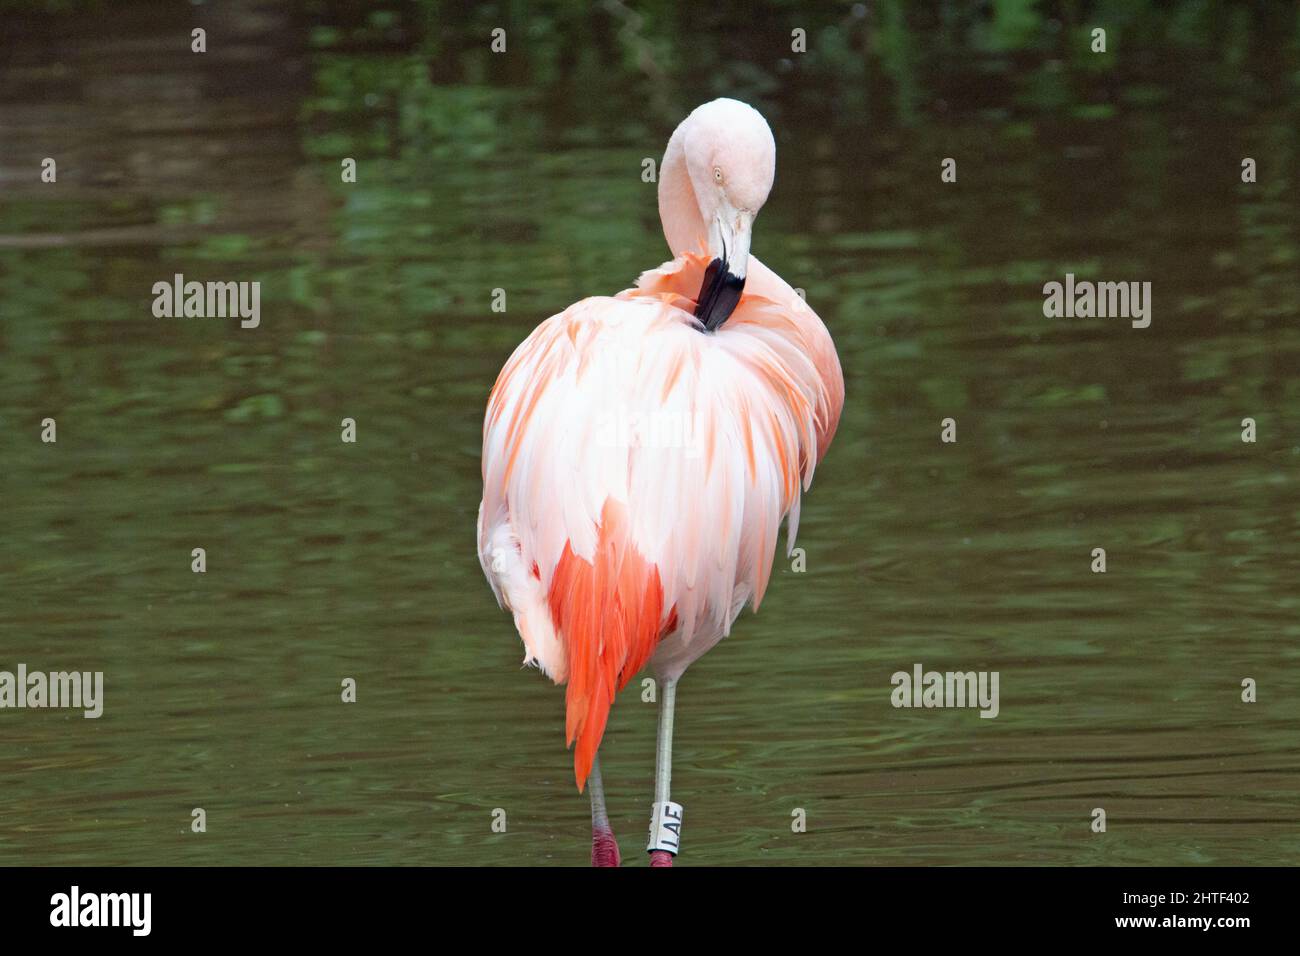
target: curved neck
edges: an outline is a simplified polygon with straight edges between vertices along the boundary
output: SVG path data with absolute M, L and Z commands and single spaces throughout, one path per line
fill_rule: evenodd
M 658 196 L 659 213 L 665 237 L 674 257 L 688 251 L 701 252 L 707 251 L 707 230 L 688 171 L 685 153 L 685 139 L 689 117 L 676 128 L 670 139 L 659 169 Z

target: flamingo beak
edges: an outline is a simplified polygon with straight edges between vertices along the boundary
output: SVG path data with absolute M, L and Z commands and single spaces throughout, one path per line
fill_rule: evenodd
M 695 313 L 706 331 L 712 332 L 722 325 L 736 308 L 744 288 L 748 262 L 753 216 L 749 211 L 724 209 L 719 211 L 709 230 L 709 248 L 713 258 L 706 271 L 698 298 Z

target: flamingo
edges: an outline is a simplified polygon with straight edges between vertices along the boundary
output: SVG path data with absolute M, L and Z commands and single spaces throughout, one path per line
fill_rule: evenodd
M 690 665 L 727 635 L 746 602 L 757 609 L 769 580 L 780 523 L 787 520 L 787 555 L 795 545 L 802 496 L 836 431 L 845 395 L 840 361 L 826 326 L 789 285 L 749 253 L 752 225 L 773 186 L 775 141 L 763 116 L 748 104 L 724 97 L 697 107 L 672 133 L 660 167 L 658 202 L 663 231 L 674 258 L 617 295 L 585 298 L 542 322 L 511 354 L 490 392 L 484 422 L 478 541 L 479 561 L 500 605 L 512 614 L 529 664 L 566 689 L 566 744 L 573 747 L 576 788 L 590 790 L 593 866 L 619 866 L 621 859 L 605 806 L 598 752 L 614 696 L 648 663 L 655 675 L 660 701 L 649 849 L 651 866 L 670 866 L 680 847 L 682 808 L 670 796 L 674 704 L 678 681 Z

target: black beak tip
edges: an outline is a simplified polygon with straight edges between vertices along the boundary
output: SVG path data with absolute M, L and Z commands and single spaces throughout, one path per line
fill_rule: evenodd
M 745 279 L 730 272 L 727 261 L 715 258 L 707 268 L 697 302 L 695 313 L 706 332 L 713 332 L 724 323 L 737 306 L 745 285 Z

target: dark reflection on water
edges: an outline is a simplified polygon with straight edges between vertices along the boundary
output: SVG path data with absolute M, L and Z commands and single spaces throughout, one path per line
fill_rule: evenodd
M 473 546 L 482 404 L 503 358 L 537 321 L 584 295 L 617 290 L 664 258 L 652 187 L 639 176 L 685 107 L 722 92 L 756 101 L 778 134 L 778 180 L 754 247 L 827 318 L 843 358 L 849 398 L 840 434 L 803 512 L 806 574 L 779 563 L 766 604 L 682 682 L 674 784 L 689 815 L 686 861 L 697 863 L 1288 863 L 1299 850 L 1298 434 L 1297 31 L 1294 12 L 1236 14 L 1198 3 L 1133 14 L 1114 30 L 1122 52 L 1089 61 L 1080 23 L 956 14 L 936 24 L 883 2 L 865 22 L 831 9 L 807 18 L 810 53 L 787 62 L 789 13 L 777 6 L 721 30 L 674 31 L 672 7 L 637 23 L 619 3 L 576 24 L 552 8 L 510 28 L 517 57 L 491 60 L 482 16 L 423 4 L 367 15 L 326 5 L 318 16 L 248 1 L 211 10 L 127 4 L 17 20 L 0 61 L 0 452 L 4 459 L 0 667 L 105 670 L 107 710 L 98 722 L 60 711 L 0 711 L 0 863 L 583 863 L 588 809 L 572 789 L 559 692 L 519 665 L 519 642 L 482 581 Z M 603 759 L 615 827 L 635 863 L 651 791 L 653 710 L 629 690 L 614 711 Z M 1117 319 L 1044 319 L 1040 287 L 1066 274 L 1154 283 L 1154 324 L 1142 332 Z M 889 676 L 912 665 L 1001 672 L 1001 715 L 892 709 Z M 262 324 L 152 318 L 150 286 L 180 271 L 188 278 L 262 281 Z M 193 25 L 209 26 L 209 53 L 187 52 Z M 38 183 L 42 157 L 58 157 L 58 186 Z M 939 160 L 958 157 L 958 184 L 939 184 Z M 358 183 L 339 182 L 340 157 L 359 158 Z M 1091 548 L 1107 548 L 1108 574 L 1088 573 Z M 339 704 L 341 678 L 357 678 L 359 703 Z M 958 444 L 938 442 L 940 419 L 958 419 Z M 1258 160 L 1259 183 L 1240 184 L 1241 157 Z M 37 441 L 45 416 L 58 419 L 58 445 Z M 1259 703 L 1239 702 L 1241 678 L 1259 681 Z M 339 442 L 341 418 L 357 419 L 359 443 Z M 189 572 L 191 548 L 207 549 L 207 575 Z M 188 832 L 193 807 L 208 811 L 208 833 Z M 1110 816 L 1106 837 L 1088 831 L 1097 806 Z M 1258 420 L 1259 443 L 1239 441 L 1245 416 Z M 508 290 L 508 313 L 489 311 L 493 288 Z M 793 809 L 807 810 L 809 832 L 791 833 Z M 508 812 L 507 835 L 489 829 L 496 807 Z

